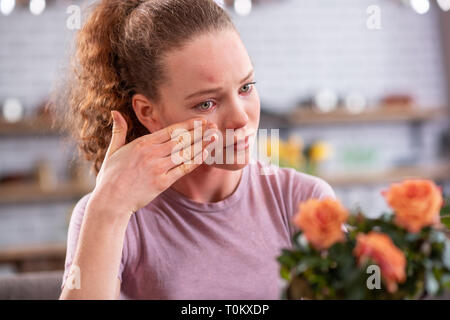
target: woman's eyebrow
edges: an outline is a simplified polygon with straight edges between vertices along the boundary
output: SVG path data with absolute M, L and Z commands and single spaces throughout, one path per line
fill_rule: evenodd
M 217 92 L 221 90 L 223 88 L 219 87 L 216 87 L 218 88 L 213 88 L 199 91 L 191 94 L 186 97 L 185 100 L 187 100 L 197 96 L 209 94 Z M 254 73 L 254 69 L 252 69 L 248 74 L 248 75 L 241 80 L 241 84 L 242 83 L 250 78 Z

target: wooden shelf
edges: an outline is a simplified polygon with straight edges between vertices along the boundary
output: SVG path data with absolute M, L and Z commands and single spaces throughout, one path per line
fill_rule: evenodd
M 352 124 L 376 122 L 421 121 L 427 121 L 450 116 L 449 112 L 444 108 L 434 108 L 412 107 L 408 108 L 400 107 L 378 107 L 356 114 L 352 114 L 342 109 L 327 113 L 316 112 L 309 109 L 298 108 L 288 115 L 283 118 L 287 125 L 309 125 L 332 124 Z M 41 135 L 62 135 L 63 133 L 56 128 L 52 128 L 52 124 L 49 120 L 39 119 L 34 121 L 28 120 L 12 123 L 0 121 L 0 135 L 13 135 L 18 136 Z
M 14 247 L 0 248 L 0 264 L 9 264 L 14 266 L 18 273 L 27 272 L 45 271 L 56 270 L 63 270 L 66 253 L 66 243 L 52 243 L 50 244 L 41 244 L 35 245 Z
M 321 174 L 317 175 L 333 186 L 341 187 L 359 185 L 371 185 L 388 183 L 400 181 L 407 178 L 421 178 L 430 179 L 435 181 L 446 180 L 450 180 L 450 161 L 430 166 L 407 166 L 378 171 L 350 172 L 331 174 Z M 81 186 L 74 183 L 59 186 L 50 190 L 44 190 L 36 183 L 12 183 L 0 187 L 0 205 L 17 204 L 40 202 L 48 202 L 72 200 L 78 200 L 87 193 L 91 192 L 94 186 Z
M 48 202 L 70 200 L 76 200 L 80 198 L 84 195 L 92 191 L 93 185 L 92 187 L 86 186 L 81 186 L 75 183 L 64 184 L 48 190 L 43 189 L 36 183 L 11 183 L 0 186 L 0 205 L 21 203 Z
M 408 178 L 417 178 L 430 179 L 434 181 L 450 180 L 450 162 L 445 162 L 430 166 L 408 166 L 372 172 L 368 171 L 357 173 L 351 173 L 330 174 L 318 175 L 332 186 L 341 187 L 359 185 L 369 185 L 399 182 Z
M 0 249 L 0 263 L 9 263 L 18 261 L 39 259 L 48 258 L 58 258 L 65 257 L 66 251 L 66 243 L 57 243 L 55 244 L 42 244 L 36 245 L 15 247 L 11 247 Z
M 377 107 L 357 114 L 353 114 L 341 109 L 327 113 L 321 113 L 313 111 L 309 109 L 304 109 L 298 108 L 285 118 L 291 125 L 315 125 L 338 124 L 352 124 L 376 122 L 394 122 L 403 121 L 416 122 L 440 119 L 447 116 L 450 120 L 450 113 L 444 108 L 426 108 L 412 107 L 408 108 L 400 107 Z
M 44 135 L 62 135 L 62 132 L 57 129 L 52 127 L 52 124 L 50 120 L 40 119 L 35 120 L 25 120 L 13 123 L 7 122 L 0 120 L 0 136 L 21 136 Z

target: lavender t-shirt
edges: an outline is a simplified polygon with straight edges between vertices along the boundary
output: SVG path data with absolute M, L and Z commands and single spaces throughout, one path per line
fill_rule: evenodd
M 120 299 L 277 299 L 281 298 L 282 282 L 279 273 L 279 265 L 276 259 L 282 248 L 291 247 L 291 237 L 295 229 L 290 220 L 297 210 L 299 202 L 312 198 L 336 197 L 334 191 L 324 180 L 289 168 L 268 167 L 257 160 L 244 167 L 239 185 L 233 193 L 222 201 L 210 203 L 201 203 L 193 201 L 171 188 L 167 189 L 145 207 L 137 211 L 131 218 L 127 227 L 118 277 L 121 281 Z M 66 259 L 63 283 L 67 277 L 76 247 L 81 224 L 89 193 L 78 202 L 73 211 L 69 227 Z M 266 173 L 268 168 L 272 170 L 272 175 Z

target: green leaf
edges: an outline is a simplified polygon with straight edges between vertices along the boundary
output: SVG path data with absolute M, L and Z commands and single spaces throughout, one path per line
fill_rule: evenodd
M 440 211 L 441 216 L 444 215 L 450 215 L 450 198 L 445 198 L 444 200 L 444 204 L 442 208 L 441 209 L 441 213 Z
M 293 268 L 295 266 L 297 262 L 292 256 L 289 252 L 284 252 L 283 254 L 277 257 L 277 261 L 279 262 L 285 267 L 289 269 Z
M 282 278 L 288 281 L 290 281 L 291 276 L 290 271 L 289 269 L 283 266 L 282 266 L 280 270 L 280 274 Z
M 444 288 L 448 289 L 449 291 L 450 289 L 450 274 L 444 274 L 441 278 L 441 282 Z
M 442 217 L 441 219 L 441 223 L 445 225 L 449 230 L 450 228 L 450 216 L 445 216 L 447 217 Z

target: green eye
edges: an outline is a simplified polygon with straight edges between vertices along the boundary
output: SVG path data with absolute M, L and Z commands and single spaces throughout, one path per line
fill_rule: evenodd
M 252 82 L 252 83 L 245 84 L 242 88 L 243 89 L 242 92 L 246 93 L 251 91 L 252 87 L 256 82 Z M 245 89 L 246 88 L 248 89 Z
M 213 102 L 211 101 L 206 101 L 198 105 L 198 108 L 203 111 L 206 111 L 213 107 Z

